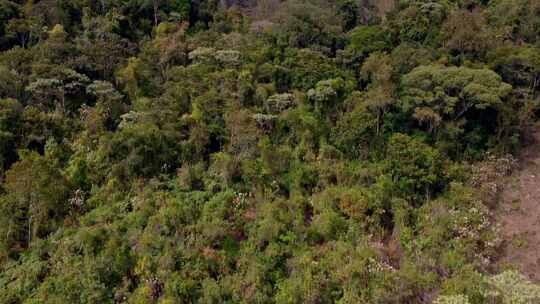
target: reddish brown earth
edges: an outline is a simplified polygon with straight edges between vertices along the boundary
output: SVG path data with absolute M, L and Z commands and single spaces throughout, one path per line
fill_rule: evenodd
M 508 180 L 503 191 L 503 198 L 499 218 L 502 232 L 506 245 L 505 251 L 501 263 L 502 266 L 516 267 L 522 273 L 530 278 L 533 282 L 540 282 L 540 128 L 539 127 L 533 136 L 535 140 L 532 144 L 525 148 L 519 157 L 518 161 L 519 167 Z
M 378 11 L 381 17 L 387 16 L 386 15 L 386 14 L 393 10 L 396 6 L 397 5 L 397 1 L 395 0 L 375 0 L 377 1 L 373 1 L 374 5 L 378 8 Z

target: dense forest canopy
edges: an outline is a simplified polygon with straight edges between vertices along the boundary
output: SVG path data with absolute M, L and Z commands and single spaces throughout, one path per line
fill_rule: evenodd
M 516 271 L 503 268 L 497 263 L 503 243 L 493 217 L 500 195 L 500 177 L 511 173 L 514 154 L 527 142 L 538 117 L 540 96 L 540 0 L 129 0 L 0 0 L 0 303 L 472 303 L 540 303 L 540 289 Z

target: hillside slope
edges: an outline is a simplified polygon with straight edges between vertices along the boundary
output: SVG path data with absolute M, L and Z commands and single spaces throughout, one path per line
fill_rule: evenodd
M 527 275 L 532 280 L 536 282 L 540 282 L 540 128 L 534 134 L 534 143 L 524 149 L 521 153 L 518 160 L 518 169 L 510 178 L 503 193 L 503 200 L 502 209 L 499 215 L 499 219 L 504 237 L 507 243 L 507 247 L 502 261 L 511 265 L 515 265 L 522 273 Z

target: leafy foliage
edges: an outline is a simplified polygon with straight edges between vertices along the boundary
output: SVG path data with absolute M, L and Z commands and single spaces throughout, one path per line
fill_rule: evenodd
M 502 243 L 492 218 L 502 177 L 510 173 L 514 159 L 506 154 L 518 150 L 537 119 L 540 82 L 538 6 L 533 0 L 461 1 L 405 1 L 297 0 L 223 1 L 211 0 L 0 1 L 0 303 L 426 303 L 532 303 L 538 300 L 538 288 L 514 271 L 491 276 Z

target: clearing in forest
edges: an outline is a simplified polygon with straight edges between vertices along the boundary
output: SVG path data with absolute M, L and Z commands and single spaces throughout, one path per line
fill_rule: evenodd
M 540 128 L 536 128 L 533 138 L 534 142 L 524 149 L 520 155 L 518 161 L 518 167 L 505 186 L 499 218 L 504 239 L 507 244 L 501 263 L 504 266 L 515 266 L 522 273 L 530 278 L 533 282 L 540 282 Z

